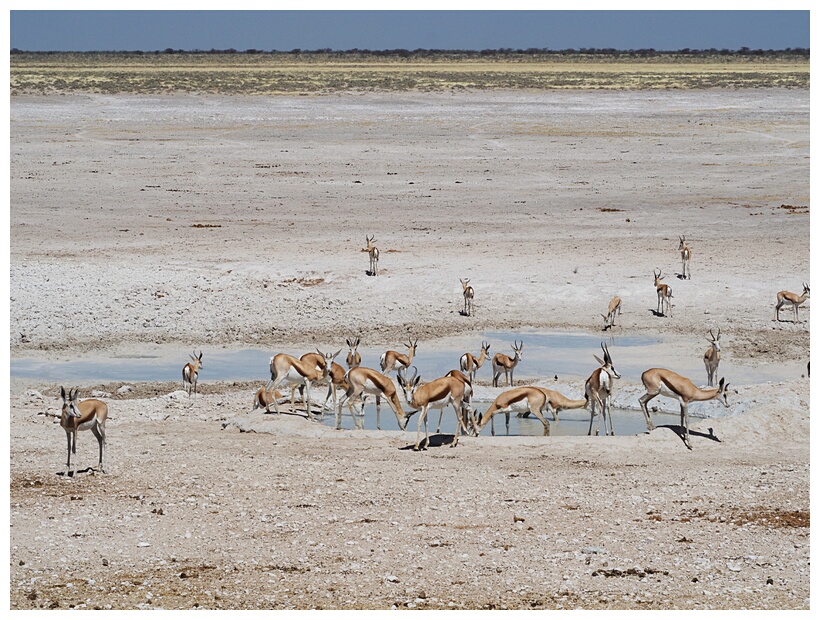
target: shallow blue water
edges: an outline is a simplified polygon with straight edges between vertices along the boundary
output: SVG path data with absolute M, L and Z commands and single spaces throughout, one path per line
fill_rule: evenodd
M 588 411 L 580 409 L 560 412 L 559 421 L 555 421 L 548 415 L 551 436 L 587 435 L 589 428 L 590 415 Z M 646 432 L 646 424 L 643 414 L 639 411 L 613 409 L 613 424 L 616 435 L 634 435 Z M 543 436 L 543 424 L 535 417 L 521 418 L 513 413 L 510 417 L 510 426 L 509 435 L 514 436 Z M 365 429 L 372 430 L 377 428 L 375 403 L 369 402 L 364 409 L 364 419 L 357 417 L 355 422 L 346 407 L 343 411 L 341 418 L 341 428 L 347 429 L 357 428 L 356 424 L 362 424 Z M 400 430 L 395 415 L 389 407 L 382 403 L 380 415 L 380 430 Z M 441 423 L 441 433 L 452 434 L 456 431 L 456 418 L 452 408 L 446 408 Z M 652 419 L 655 426 L 670 425 L 679 425 L 680 416 L 653 412 Z M 504 414 L 494 416 L 495 432 L 497 436 L 507 435 Z M 439 420 L 439 410 L 431 410 L 428 414 L 428 427 L 431 435 L 435 433 Z M 328 409 L 322 420 L 325 425 L 335 428 L 336 422 L 333 412 Z M 406 430 L 414 432 L 418 429 L 419 416 L 416 414 L 411 417 Z M 490 403 L 473 403 L 478 416 L 489 407 Z M 482 430 L 481 436 L 491 436 L 491 425 L 487 424 Z M 593 435 L 598 426 L 597 417 L 593 426 Z

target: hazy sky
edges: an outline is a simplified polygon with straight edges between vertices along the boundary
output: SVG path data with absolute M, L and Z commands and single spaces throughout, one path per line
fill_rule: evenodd
M 150 50 L 179 49 L 252 49 L 288 51 L 294 49 L 446 49 L 547 48 L 551 49 L 596 48 L 676 50 L 684 48 L 699 49 L 778 49 L 810 46 L 809 11 L 364 11 L 20 11 L 10 11 L 10 48 L 33 51 Z

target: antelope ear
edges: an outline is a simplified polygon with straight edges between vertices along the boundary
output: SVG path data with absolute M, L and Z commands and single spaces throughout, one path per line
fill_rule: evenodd
M 333 358 L 336 358 L 340 353 L 342 349 L 340 348 L 337 352 L 333 354 Z
M 65 391 L 63 386 L 61 386 L 61 396 L 64 402 L 66 400 L 66 396 Z
M 719 387 L 722 391 L 724 388 L 724 382 L 725 378 L 722 377 L 719 382 Z
M 606 365 L 604 361 L 600 359 L 597 355 L 593 354 L 593 356 L 598 363 L 603 366 L 605 366 Z

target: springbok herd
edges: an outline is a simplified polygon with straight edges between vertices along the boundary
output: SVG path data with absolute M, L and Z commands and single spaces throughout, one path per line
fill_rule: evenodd
M 270 379 L 265 387 L 260 387 L 254 396 L 253 409 L 263 407 L 268 414 L 272 403 L 278 414 L 281 395 L 277 388 L 288 384 L 291 388 L 291 411 L 295 411 L 295 392 L 299 390 L 308 419 L 314 419 L 310 395 L 311 385 L 327 384 L 328 389 L 322 412 L 332 398 L 338 429 L 341 425 L 341 409 L 346 404 L 358 428 L 362 427 L 364 401 L 369 396 L 376 396 L 376 424 L 380 429 L 380 405 L 383 398 L 395 415 L 400 429 L 405 430 L 412 415 L 420 411 L 414 450 L 426 449 L 429 444 L 427 413 L 430 408 L 440 410 L 438 433 L 444 409 L 451 405 L 456 415 L 457 428 L 450 446 L 456 446 L 461 434 L 478 435 L 487 424 L 492 422 L 496 414 L 504 414 L 508 435 L 510 414 L 533 415 L 543 423 L 545 437 L 550 427 L 546 414 L 557 420 L 560 410 L 588 408 L 590 413 L 589 435 L 598 416 L 597 436 L 603 419 L 604 434 L 614 435 L 611 407 L 614 380 L 620 378 L 606 343 L 601 343 L 603 358 L 593 355 L 599 365 L 585 381 L 584 399 L 572 400 L 553 390 L 535 386 L 514 387 L 513 373 L 522 357 L 524 342 L 515 341 L 512 356 L 497 352 L 492 358 L 493 386 L 497 387 L 502 372 L 509 390 L 502 392 L 481 416 L 472 406 L 473 383 L 477 372 L 489 357 L 490 343 L 483 342 L 478 357 L 466 351 L 459 359 L 459 369 L 452 369 L 444 376 L 423 384 L 412 361 L 416 353 L 417 340 L 406 342 L 407 355 L 390 349 L 380 356 L 380 371 L 361 366 L 361 357 L 357 350 L 361 340 L 348 337 L 347 371 L 333 360 L 342 352 L 309 352 L 298 358 L 281 352 L 270 358 Z M 640 376 L 646 393 L 638 400 L 649 432 L 655 428 L 646 405 L 659 394 L 678 400 L 680 405 L 682 439 L 688 449 L 692 449 L 689 432 L 688 407 L 690 402 L 718 399 L 728 408 L 728 383 L 722 378 L 714 385 L 720 358 L 720 328 L 716 334 L 709 330 L 709 347 L 703 356 L 709 387 L 699 388 L 690 379 L 665 368 L 650 368 Z M 72 476 L 72 454 L 76 465 L 76 445 L 78 431 L 91 430 L 99 444 L 99 470 L 104 472 L 105 428 L 109 406 L 97 399 L 77 400 L 77 389 L 66 391 L 61 387 L 62 407 L 60 424 L 66 433 L 68 445 L 66 475 Z M 810 296 L 810 287 L 804 283 L 801 296 L 785 290 L 777 293 L 775 320 L 780 321 L 780 309 L 791 303 L 795 322 L 799 322 L 798 309 Z M 199 370 L 203 367 L 201 354 L 194 351 L 181 373 L 188 395 L 196 395 Z M 661 282 L 664 277 L 658 269 L 653 275 L 658 301 L 656 316 L 671 315 L 672 287 Z M 475 292 L 468 279 L 461 279 L 464 305 L 461 315 L 472 316 Z M 370 261 L 368 275 L 377 277 L 379 255 L 374 236 L 366 236 L 367 251 Z M 690 262 L 692 251 L 682 235 L 679 246 L 682 263 L 681 279 L 691 279 Z M 616 295 L 609 303 L 604 319 L 604 331 L 615 326 L 615 315 L 621 313 L 621 299 Z M 404 410 L 395 384 L 389 376 L 394 371 L 409 411 Z M 358 413 L 353 405 L 360 401 Z M 421 439 L 422 423 L 426 435 Z

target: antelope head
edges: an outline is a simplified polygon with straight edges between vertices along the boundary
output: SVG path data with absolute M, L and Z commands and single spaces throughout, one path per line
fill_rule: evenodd
M 489 353 L 490 345 L 487 341 L 482 341 L 482 344 L 481 349 L 484 353 L 486 355 L 490 354 Z
M 683 236 L 679 236 L 680 241 L 679 246 L 679 251 L 682 251 L 686 245 L 685 235 Z
M 519 361 L 522 357 L 523 343 L 523 339 L 519 344 L 517 340 L 516 340 L 512 347 L 515 353 L 515 357 L 518 357 Z
M 596 355 L 592 354 L 595 359 L 607 373 L 613 376 L 614 378 L 619 379 L 621 376 L 614 367 L 614 364 L 610 355 L 606 344 L 602 342 L 601 345 L 604 355 L 603 361 Z
M 372 250 L 374 246 L 375 236 L 366 236 L 366 240 L 367 246 L 363 251 L 368 251 L 368 252 Z
M 707 338 L 716 351 L 720 352 L 720 345 L 719 341 L 720 337 L 720 327 L 716 337 L 713 333 L 711 328 L 710 331 L 710 338 Z
M 201 350 L 198 356 L 197 355 L 195 349 L 190 357 L 196 370 L 203 367 L 202 360 L 202 354 Z
M 404 368 L 400 368 L 397 374 L 397 380 L 404 393 L 406 402 L 412 405 L 413 395 L 419 384 L 421 377 L 418 375 L 416 366 L 412 366 L 413 374 L 409 379 Z
M 78 418 L 82 415 L 77 406 L 76 399 L 79 388 L 75 388 L 72 392 L 71 388 L 67 397 L 64 389 L 61 385 L 61 395 L 63 402 L 63 413 L 69 416 Z
M 412 339 L 409 339 L 408 343 L 403 344 L 408 348 L 410 356 L 414 356 L 416 351 L 417 342 L 417 338 L 414 342 Z
M 334 353 L 329 352 L 325 353 L 321 351 L 317 347 L 317 351 L 324 359 L 325 365 L 322 371 L 322 378 L 327 377 L 329 373 L 332 366 L 333 360 L 338 356 L 341 351 L 341 348 Z
M 659 288 L 661 281 L 666 277 L 661 275 L 661 270 L 657 270 L 657 272 L 656 273 L 654 269 L 653 271 L 655 280 L 655 286 Z
M 466 291 L 468 287 L 470 280 L 469 278 L 465 279 L 460 279 L 460 281 L 462 285 L 463 291 Z
M 810 296 L 810 288 L 808 284 L 804 283 L 803 284 L 803 293 L 808 299 Z

